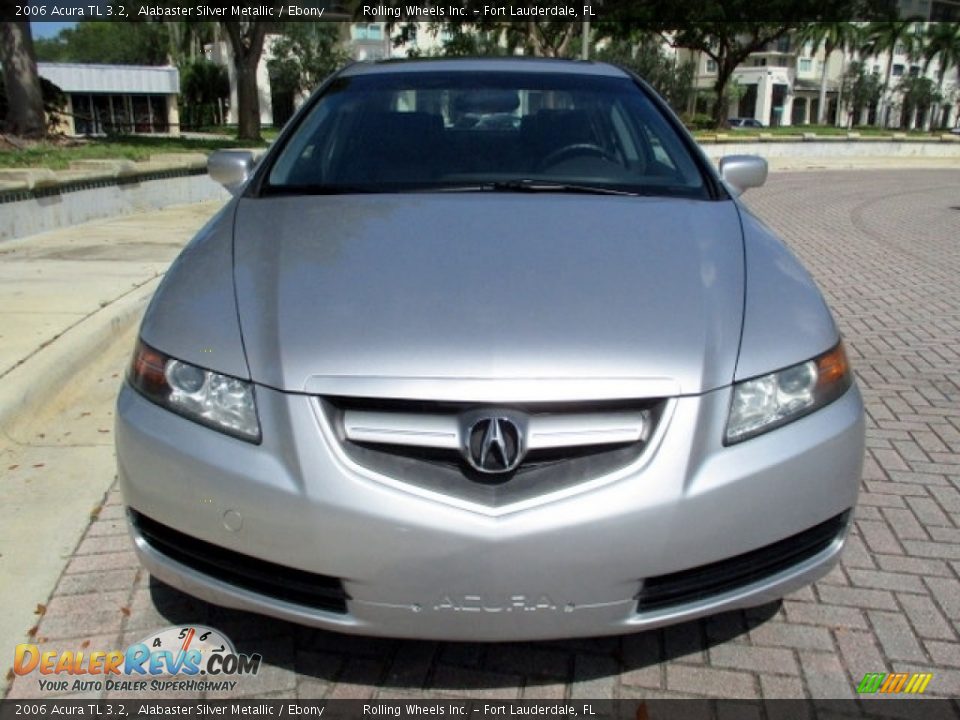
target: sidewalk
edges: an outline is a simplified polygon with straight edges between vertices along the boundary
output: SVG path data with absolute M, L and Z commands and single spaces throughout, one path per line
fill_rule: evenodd
M 8 668 L 15 643 L 26 641 L 25 631 L 40 620 L 35 611 L 47 599 L 115 477 L 113 454 L 113 405 L 122 370 L 132 347 L 135 330 L 147 301 L 174 256 L 221 204 L 208 202 L 84 224 L 0 244 L 0 508 L 0 649 L 11 654 L 0 661 L 0 673 Z

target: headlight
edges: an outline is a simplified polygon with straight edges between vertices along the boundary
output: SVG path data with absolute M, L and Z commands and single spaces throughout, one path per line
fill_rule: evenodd
M 252 383 L 200 368 L 169 357 L 138 341 L 129 375 L 130 384 L 148 399 L 189 419 L 230 435 L 255 443 L 260 442 L 260 432 Z
M 725 444 L 734 444 L 791 422 L 820 408 L 838 398 L 850 387 L 852 381 L 849 365 L 841 342 L 832 349 L 813 359 L 770 374 L 737 383 L 734 388 L 725 436 Z

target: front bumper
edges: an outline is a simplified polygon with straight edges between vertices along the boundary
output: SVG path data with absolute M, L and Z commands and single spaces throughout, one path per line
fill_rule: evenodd
M 823 576 L 839 558 L 858 488 L 863 454 L 863 406 L 856 387 L 824 409 L 784 427 L 729 448 L 721 445 L 730 389 L 670 401 L 649 451 L 627 470 L 494 513 L 448 498 L 382 481 L 350 465 L 339 452 L 312 398 L 258 388 L 257 400 L 265 440 L 257 447 L 201 427 L 150 403 L 125 386 L 118 402 L 117 447 L 121 489 L 130 510 L 206 550 L 209 558 L 219 557 L 218 548 L 291 571 L 309 585 L 311 574 L 339 583 L 347 598 L 340 608 L 234 581 L 234 577 L 175 554 L 135 523 L 130 526 L 140 562 L 158 579 L 209 602 L 344 632 L 420 639 L 502 641 L 616 634 L 652 628 L 776 599 Z M 646 581 L 743 556 L 808 531 L 833 518 L 832 535 L 806 552 L 735 583 L 656 605 L 637 605 Z

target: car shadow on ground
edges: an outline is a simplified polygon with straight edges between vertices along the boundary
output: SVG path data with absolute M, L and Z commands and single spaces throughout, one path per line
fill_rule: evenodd
M 743 611 L 733 611 L 661 629 L 621 636 L 553 641 L 502 643 L 476 643 L 399 640 L 347 635 L 306 627 L 260 615 L 209 605 L 151 578 L 149 588 L 155 610 L 173 625 L 206 624 L 221 631 L 234 642 L 238 653 L 262 654 L 264 665 L 277 675 L 289 671 L 299 674 L 298 691 L 319 697 L 336 684 L 340 685 L 338 692 L 366 698 L 365 688 L 374 687 L 412 694 L 424 689 L 458 692 L 498 691 L 524 686 L 528 691 L 575 682 L 593 684 L 623 673 L 635 673 L 638 684 L 655 687 L 661 663 L 682 658 L 689 663 L 707 662 L 705 652 L 714 646 L 743 639 L 747 632 L 780 613 L 781 601 Z M 259 688 L 260 695 L 282 688 L 282 682 Z

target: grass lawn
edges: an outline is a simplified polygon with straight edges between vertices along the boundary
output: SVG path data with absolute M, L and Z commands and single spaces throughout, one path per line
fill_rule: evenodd
M 89 159 L 127 159 L 135 161 L 148 160 L 153 154 L 168 153 L 210 153 L 221 148 L 250 147 L 251 143 L 237 141 L 232 133 L 218 137 L 186 138 L 147 136 L 120 136 L 86 139 L 73 144 L 66 144 L 62 141 L 32 143 L 23 149 L 12 148 L 7 144 L 0 144 L 0 168 L 42 167 L 55 170 L 68 168 L 71 161 Z M 700 130 L 693 133 L 696 138 L 713 139 L 719 131 L 732 138 L 755 139 L 762 133 L 774 136 L 799 136 L 805 133 L 815 133 L 820 136 L 845 136 L 848 131 L 842 128 L 812 125 L 774 128 L 725 130 Z M 852 130 L 864 137 L 892 136 L 895 131 L 869 127 L 857 127 Z M 276 128 L 263 128 L 264 145 L 276 138 L 279 132 Z M 908 131 L 910 137 L 924 136 L 937 137 L 943 132 L 927 133 L 921 131 Z
M 129 159 L 134 161 L 147 160 L 154 154 L 167 153 L 210 153 L 221 148 L 250 147 L 252 143 L 237 141 L 233 135 L 220 138 L 204 138 L 200 139 L 150 136 L 118 136 L 85 140 L 69 145 L 58 142 L 46 142 L 32 143 L 23 149 L 14 149 L 6 145 L 0 148 L 0 168 L 42 167 L 55 170 L 68 168 L 71 161 L 90 159 Z M 275 137 L 277 133 L 264 130 L 264 136 L 269 139 Z

